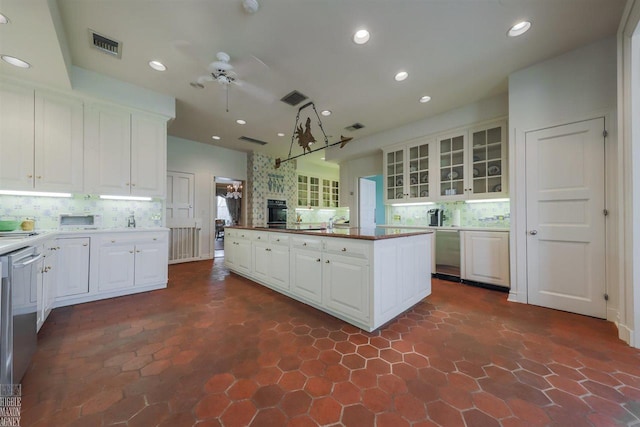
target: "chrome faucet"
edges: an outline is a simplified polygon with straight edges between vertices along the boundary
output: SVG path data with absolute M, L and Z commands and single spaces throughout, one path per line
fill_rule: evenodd
M 135 228 L 136 226 L 136 222 L 135 217 L 133 212 L 132 212 L 127 221 L 127 227 L 130 228 Z

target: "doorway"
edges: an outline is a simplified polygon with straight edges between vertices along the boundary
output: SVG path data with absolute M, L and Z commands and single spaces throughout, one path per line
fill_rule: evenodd
M 214 191 L 213 198 L 213 217 L 211 223 L 211 246 L 214 252 L 214 258 L 224 257 L 224 230 L 225 226 L 236 225 L 241 225 L 244 212 L 243 191 L 244 193 L 244 181 L 236 179 L 224 177 L 215 177 L 213 185 Z
M 527 203 L 527 262 L 528 302 L 532 304 L 606 319 L 605 240 L 605 156 L 604 117 L 535 131 L 527 133 L 525 139 Z

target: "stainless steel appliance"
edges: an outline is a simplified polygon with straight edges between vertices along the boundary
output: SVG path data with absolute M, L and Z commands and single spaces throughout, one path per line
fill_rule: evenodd
M 0 291 L 0 384 L 19 384 L 29 365 L 36 348 L 37 338 L 37 306 L 36 295 L 38 276 L 38 272 L 42 271 L 42 256 L 35 247 L 28 247 L 0 256 L 0 262 L 2 266 L 2 277 Z
M 436 265 L 435 272 L 437 277 L 449 280 L 460 281 L 460 264 L 461 260 L 460 243 L 460 235 L 458 230 L 446 229 L 442 230 L 436 230 L 435 234 L 436 244 L 435 252 L 436 258 Z
M 427 212 L 429 216 L 429 225 L 432 226 L 442 226 L 444 221 L 446 218 L 444 214 L 444 210 L 442 209 L 431 209 Z
M 102 216 L 99 214 L 61 214 L 59 217 L 59 227 L 61 230 L 72 229 L 98 229 L 102 227 Z
M 286 200 L 267 199 L 267 226 L 270 228 L 279 228 L 284 229 L 287 225 L 287 211 Z

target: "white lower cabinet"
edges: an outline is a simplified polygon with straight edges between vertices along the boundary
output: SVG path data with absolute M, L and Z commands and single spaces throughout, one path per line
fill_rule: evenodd
M 509 232 L 485 231 L 461 231 L 461 252 L 463 258 L 461 264 L 461 279 L 507 287 L 510 285 L 509 268 Z
M 291 234 L 276 232 L 227 228 L 225 232 L 225 264 L 231 270 L 293 298 L 317 308 L 365 330 L 373 331 L 420 301 L 431 292 L 431 263 L 425 261 L 431 259 L 432 234 L 404 236 L 377 240 L 364 240 L 352 238 L 316 236 L 312 234 Z M 241 259 L 247 256 L 240 241 L 251 242 L 250 261 Z M 252 266 L 249 270 L 243 264 Z
M 42 275 L 41 279 L 38 283 L 40 287 L 38 291 L 38 301 L 37 330 L 39 331 L 42 325 L 49 315 L 54 305 L 57 291 L 57 277 L 59 268 L 58 259 L 58 254 L 59 248 L 56 240 L 52 240 L 45 242 L 42 248 L 43 258 Z
M 252 245 L 253 265 L 253 274 L 259 279 L 263 281 L 267 284 L 282 290 L 289 290 L 290 261 L 289 256 L 288 236 L 280 235 L 269 236 L 268 234 L 262 235 L 257 236 Z
M 58 271 L 56 275 L 57 286 L 57 290 L 56 294 L 58 298 L 63 297 L 75 296 L 89 293 L 89 271 L 90 249 L 90 237 L 76 237 L 74 238 L 60 238 L 56 239 L 56 246 L 58 250 L 57 262 L 58 266 Z
M 108 291 L 157 283 L 165 281 L 166 283 L 168 258 L 166 235 L 151 233 L 144 235 L 132 236 L 126 232 L 103 237 L 100 244 L 99 258 L 98 291 Z
M 369 319 L 369 290 L 370 286 L 369 279 L 369 269 L 368 260 L 324 253 L 322 265 L 322 277 L 324 294 L 323 299 L 324 305 L 340 313 L 364 322 Z

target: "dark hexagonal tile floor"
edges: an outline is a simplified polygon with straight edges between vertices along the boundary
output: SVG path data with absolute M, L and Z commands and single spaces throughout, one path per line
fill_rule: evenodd
M 600 426 L 640 424 L 640 352 L 619 341 L 613 323 L 533 306 L 507 303 L 506 294 L 433 279 L 433 295 L 375 333 L 367 333 L 225 270 L 221 259 L 170 266 L 169 288 L 164 290 L 56 309 L 39 334 L 38 350 L 23 382 L 22 426 L 286 426 L 342 425 L 347 426 Z

